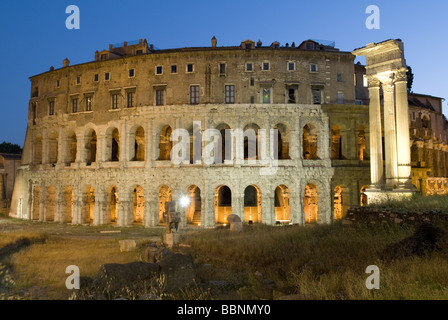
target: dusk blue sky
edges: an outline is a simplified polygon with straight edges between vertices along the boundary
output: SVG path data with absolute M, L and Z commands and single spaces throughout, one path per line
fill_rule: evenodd
M 118 0 L 72 0 L 68 1 L 62 0 L 0 0 L 0 68 L 2 75 L 0 82 L 0 142 L 5 141 L 23 145 L 26 131 L 30 84 L 29 77 L 49 70 L 50 66 L 61 68 L 63 58 L 68 57 L 72 65 L 94 60 L 94 51 L 107 49 L 109 44 L 145 38 L 156 47 L 162 49 L 198 46 L 210 46 L 210 39 L 215 35 L 219 46 L 239 45 L 241 41 L 248 39 L 256 41 L 261 40 L 265 46 L 277 40 L 283 45 L 288 42 L 298 44 L 307 39 L 318 39 L 335 41 L 336 47 L 344 51 L 351 51 L 368 43 L 400 38 L 404 41 L 407 64 L 412 67 L 415 77 L 412 91 L 442 97 L 448 97 L 447 77 L 448 73 L 448 42 L 447 1 L 379 1 L 349 0 L 345 1 L 323 0 L 307 1 L 297 0 L 285 1 L 245 0 L 207 1 L 192 0 L 186 1 Z M 67 30 L 65 24 L 68 15 L 64 12 L 68 5 L 78 5 L 81 15 L 80 30 Z M 377 5 L 380 9 L 380 30 L 369 30 L 364 26 L 368 16 L 365 12 L 368 5 Z M 445 115 L 448 109 L 446 100 L 443 105 Z

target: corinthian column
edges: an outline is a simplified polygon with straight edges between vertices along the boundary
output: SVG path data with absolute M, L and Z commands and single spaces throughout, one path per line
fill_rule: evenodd
M 403 68 L 396 72 L 394 81 L 395 85 L 396 105 L 396 118 L 397 150 L 398 172 L 399 184 L 401 188 L 405 188 L 412 187 L 411 174 L 410 138 L 409 131 L 408 101 L 407 86 L 407 69 Z
M 371 189 L 381 189 L 381 185 L 383 184 L 383 165 L 382 144 L 381 121 L 380 90 L 380 81 L 374 77 L 369 77 L 369 94 L 370 98 L 369 113 L 370 139 L 370 155 L 371 177 Z
M 386 187 L 391 188 L 398 185 L 397 146 L 396 123 L 395 111 L 394 86 L 390 77 L 382 81 L 383 85 L 384 105 L 384 127 L 385 149 L 385 159 L 386 163 L 385 167 L 386 181 Z M 409 142 L 405 145 L 409 148 Z

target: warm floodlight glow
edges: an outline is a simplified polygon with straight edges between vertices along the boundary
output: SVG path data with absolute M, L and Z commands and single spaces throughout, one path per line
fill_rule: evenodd
M 184 196 L 180 198 L 180 205 L 183 207 L 187 207 L 190 203 L 190 199 L 186 196 Z

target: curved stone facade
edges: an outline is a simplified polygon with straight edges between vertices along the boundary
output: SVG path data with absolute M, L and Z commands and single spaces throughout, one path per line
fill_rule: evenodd
M 93 62 L 70 66 L 68 59 L 64 60 L 64 67 L 31 77 L 31 93 L 28 124 L 21 165 L 16 181 L 10 215 L 25 219 L 99 225 L 107 224 L 157 226 L 166 223 L 166 201 L 175 201 L 182 216 L 182 226 L 193 224 L 208 227 L 226 223 L 226 216 L 232 213 L 254 223 L 328 223 L 343 217 L 350 205 L 359 205 L 364 197 L 362 192 L 370 183 L 368 105 L 358 103 L 355 94 L 355 70 L 353 54 L 307 40 L 298 46 L 261 45 L 248 40 L 235 47 L 218 47 L 212 39 L 212 47 L 156 50 L 145 41 L 97 52 Z M 173 156 L 179 155 L 178 142 L 187 142 L 187 149 L 181 149 L 182 162 L 173 161 Z M 185 207 L 179 205 L 184 197 L 189 200 Z M 212 156 L 214 162 L 209 164 L 207 156 Z

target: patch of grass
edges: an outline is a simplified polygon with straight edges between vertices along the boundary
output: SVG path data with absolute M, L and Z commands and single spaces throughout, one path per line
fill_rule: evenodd
M 36 244 L 21 251 L 13 255 L 11 262 L 14 272 L 14 276 L 16 280 L 16 287 L 18 290 L 36 287 L 43 288 L 45 293 L 40 298 L 55 300 L 68 298 L 68 294 L 65 284 L 66 279 L 70 275 L 65 273 L 67 266 L 74 265 L 79 267 L 81 276 L 91 277 L 95 275 L 102 264 L 109 263 L 127 263 L 139 260 L 139 251 L 127 252 L 120 253 L 118 239 L 92 240 L 70 239 L 54 237 L 50 237 L 45 244 Z
M 444 195 L 435 195 L 425 196 L 420 193 L 414 193 L 411 197 L 399 199 L 394 199 L 390 198 L 382 203 L 378 204 L 372 204 L 368 207 L 383 207 L 395 209 L 407 210 L 413 212 L 418 211 L 423 212 L 434 211 L 438 211 L 448 213 L 448 194 Z
M 39 242 L 46 239 L 48 235 L 44 232 L 38 231 L 20 231 L 16 232 L 10 231 L 8 232 L 2 232 L 0 235 L 0 248 L 1 248 L 7 245 L 15 243 L 17 240 L 22 239 L 26 239 L 30 240 L 31 243 L 35 242 Z
M 353 225 L 348 227 L 341 224 L 305 227 L 301 226 L 273 227 L 260 225 L 248 226 L 240 233 L 232 233 L 224 229 L 190 234 L 185 241 L 191 245 L 191 252 L 200 263 L 209 263 L 220 268 L 237 271 L 244 271 L 250 274 L 258 271 L 275 280 L 281 292 L 298 294 L 305 299 L 421 299 L 446 298 L 448 293 L 448 276 L 447 253 L 434 253 L 428 257 L 404 259 L 387 263 L 379 258 L 381 253 L 388 244 L 400 241 L 413 233 L 415 227 L 408 225 L 384 224 L 380 225 Z M 380 268 L 381 290 L 368 290 L 364 284 L 368 276 L 364 271 L 368 265 L 376 265 Z

